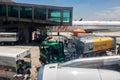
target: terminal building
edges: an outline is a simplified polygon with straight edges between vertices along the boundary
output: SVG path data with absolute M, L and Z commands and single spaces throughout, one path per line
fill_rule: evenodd
M 36 29 L 40 29 L 40 30 L 43 34 L 45 30 L 46 32 L 46 27 L 51 26 L 49 27 L 54 26 L 71 26 L 72 24 L 72 20 L 73 8 L 71 7 L 63 7 L 51 6 L 41 5 L 31 4 L 27 4 L 11 2 L 0 2 L 0 32 L 17 32 L 22 35 L 25 39 L 26 42 L 31 42 L 32 40 L 32 32 L 36 30 Z

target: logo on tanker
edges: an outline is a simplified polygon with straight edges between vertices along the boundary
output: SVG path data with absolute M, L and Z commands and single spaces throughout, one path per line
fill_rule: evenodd
M 89 50 L 93 50 L 94 47 L 93 44 L 90 44 L 89 46 Z

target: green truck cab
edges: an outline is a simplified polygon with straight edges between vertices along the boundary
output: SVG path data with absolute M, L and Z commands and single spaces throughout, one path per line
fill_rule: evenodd
M 63 62 L 65 60 L 64 49 L 63 42 L 58 41 L 54 40 L 46 40 L 42 42 L 40 46 L 40 59 L 41 63 L 48 64 L 46 63 L 50 63 Z

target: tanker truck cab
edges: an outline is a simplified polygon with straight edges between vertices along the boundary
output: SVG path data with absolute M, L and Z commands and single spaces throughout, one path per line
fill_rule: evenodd
M 60 62 L 64 61 L 65 55 L 64 57 L 64 52 L 63 43 L 58 41 L 53 40 L 55 41 L 51 40 L 53 41 L 49 40 L 45 40 L 47 41 L 43 41 L 40 46 L 40 53 L 41 51 L 40 56 L 40 61 L 45 64 L 48 63 L 53 63 Z
M 0 47 L 0 70 L 2 70 L 2 72 L 0 74 L 0 80 L 1 80 L 1 77 L 6 78 L 6 77 L 10 79 L 14 78 L 20 74 L 22 78 L 23 76 L 24 78 L 25 73 L 26 75 L 26 70 L 31 67 L 31 63 L 30 50 L 29 49 L 25 49 L 13 48 L 4 47 Z

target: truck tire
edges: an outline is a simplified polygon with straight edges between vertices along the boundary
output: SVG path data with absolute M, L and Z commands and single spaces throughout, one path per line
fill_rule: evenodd
M 42 55 L 39 59 L 42 65 L 43 64 L 47 64 L 47 61 Z

